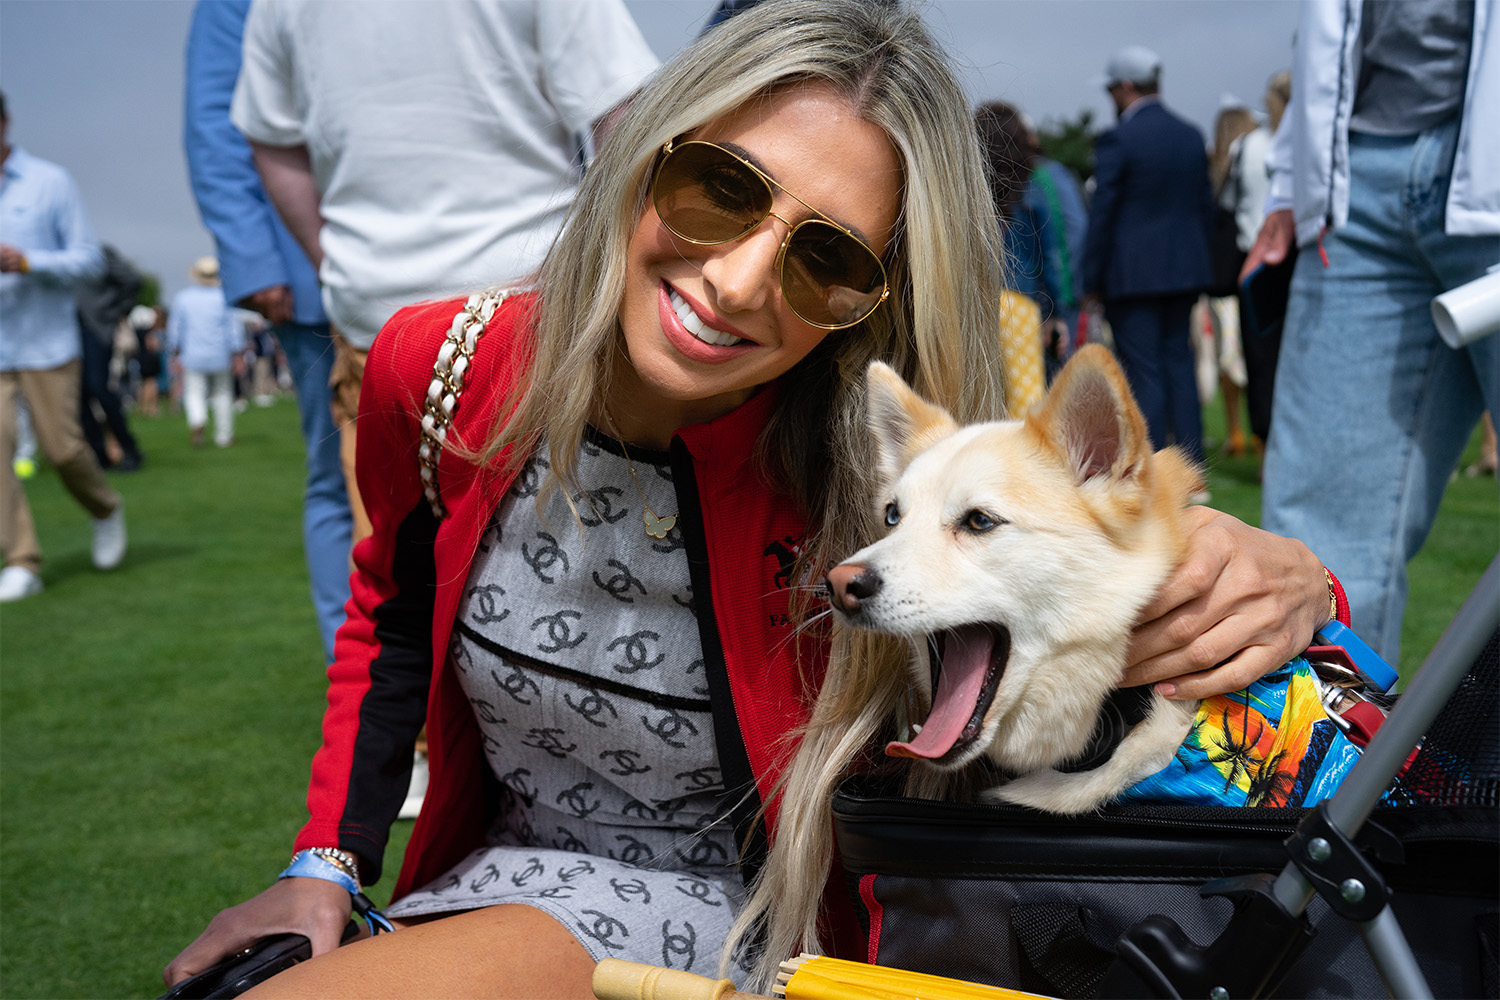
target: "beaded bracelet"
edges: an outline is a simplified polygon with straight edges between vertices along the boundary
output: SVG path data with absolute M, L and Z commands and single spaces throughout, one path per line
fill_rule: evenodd
M 327 847 L 318 847 L 309 849 L 313 854 L 335 865 L 340 868 L 362 885 L 359 874 L 358 859 L 351 853 L 337 848 Z

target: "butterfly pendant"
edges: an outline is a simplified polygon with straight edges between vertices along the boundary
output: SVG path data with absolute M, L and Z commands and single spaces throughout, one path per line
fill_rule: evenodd
M 658 516 L 648 508 L 644 511 L 645 530 L 649 536 L 659 539 L 665 539 L 674 526 L 677 520 L 677 514 L 669 515 L 663 518 Z

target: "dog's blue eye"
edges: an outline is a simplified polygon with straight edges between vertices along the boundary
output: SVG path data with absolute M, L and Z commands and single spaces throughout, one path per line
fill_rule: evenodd
M 887 527 L 894 527 L 900 522 L 900 513 L 899 509 L 895 503 L 891 502 L 886 505 L 884 513 L 884 520 Z
M 964 523 L 965 528 L 976 533 L 986 532 L 1006 523 L 1003 519 L 997 518 L 980 509 L 973 509 L 965 516 Z

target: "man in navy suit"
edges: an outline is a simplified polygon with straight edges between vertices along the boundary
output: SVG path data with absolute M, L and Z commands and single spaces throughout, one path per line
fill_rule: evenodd
M 1105 84 L 1118 112 L 1119 124 L 1096 139 L 1096 180 L 1083 259 L 1085 297 L 1103 302 L 1119 358 L 1147 420 L 1154 445 L 1159 448 L 1175 441 L 1195 460 L 1202 460 L 1202 421 L 1194 374 L 1194 360 L 1190 334 L 1190 313 L 1198 294 L 1210 285 L 1213 205 L 1204 137 L 1196 127 L 1167 110 L 1159 100 L 1160 58 L 1146 48 L 1131 46 L 1116 52 L 1108 63 Z

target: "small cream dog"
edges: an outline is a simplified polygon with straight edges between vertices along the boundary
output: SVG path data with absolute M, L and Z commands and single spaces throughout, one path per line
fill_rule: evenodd
M 911 739 L 887 745 L 887 753 L 953 771 L 985 754 L 1010 778 L 984 794 L 988 797 L 1057 813 L 1087 813 L 1168 764 L 1189 730 L 1199 703 L 1151 696 L 1149 708 L 1103 765 L 1069 774 L 1057 769 L 1085 752 L 1102 708 L 1121 677 L 1132 627 L 1145 605 L 1184 555 L 1186 529 L 1181 511 L 1202 482 L 1196 469 L 1173 448 L 1153 453 L 1145 423 L 1119 367 L 1105 347 L 1088 346 L 1069 362 L 1040 409 L 1025 419 L 960 427 L 945 411 L 922 400 L 889 368 L 876 362 L 868 371 L 870 423 L 884 480 L 887 535 L 834 568 L 828 575 L 834 606 L 859 627 L 906 637 L 913 644 L 912 681 L 932 710 Z

